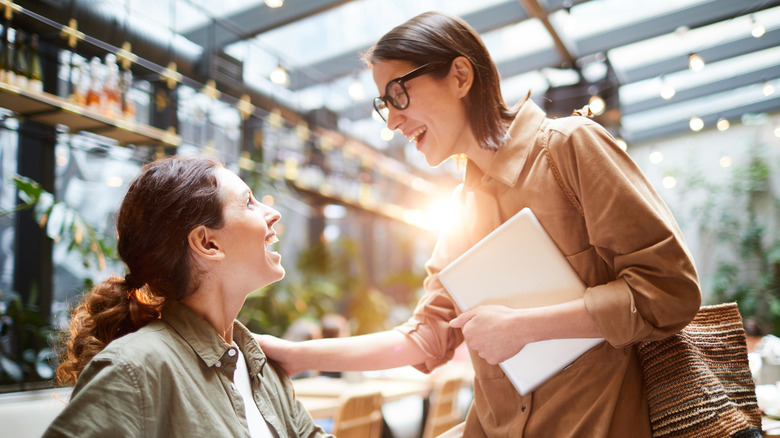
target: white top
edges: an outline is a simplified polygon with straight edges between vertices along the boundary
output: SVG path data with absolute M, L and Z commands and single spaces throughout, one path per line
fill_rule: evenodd
M 234 383 L 244 402 L 245 412 L 251 438 L 273 438 L 273 435 L 257 406 L 252 395 L 249 373 L 244 356 L 234 342 L 233 345 L 238 353 L 238 359 L 234 373 Z

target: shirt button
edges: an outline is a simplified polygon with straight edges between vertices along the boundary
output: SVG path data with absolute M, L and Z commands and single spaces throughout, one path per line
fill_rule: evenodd
M 218 361 L 215 363 L 215 367 L 219 367 L 217 368 L 221 367 L 221 363 L 222 362 Z
M 524 405 L 521 407 L 521 411 L 524 412 L 526 411 L 526 406 Z
M 231 357 L 235 356 L 236 354 L 236 350 L 234 349 L 229 349 L 228 351 L 228 355 Z

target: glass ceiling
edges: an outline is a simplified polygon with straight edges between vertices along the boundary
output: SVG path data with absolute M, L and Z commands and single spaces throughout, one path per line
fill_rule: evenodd
M 530 90 L 536 100 L 542 99 L 547 88 L 578 83 L 582 78 L 592 82 L 604 78 L 610 66 L 619 83 L 620 129 L 631 141 L 645 141 L 652 138 L 649 127 L 684 121 L 697 114 L 737 114 L 740 108 L 778 108 L 777 95 L 766 92 L 777 84 L 780 55 L 780 1 L 766 0 L 537 0 L 541 7 L 550 13 L 546 18 L 576 63 L 579 71 L 559 68 L 564 55 L 556 49 L 553 37 L 540 19 L 528 17 L 522 9 L 523 1 L 491 0 L 361 0 L 330 2 L 333 7 L 311 14 L 304 14 L 261 33 L 248 32 L 235 21 L 245 12 L 266 13 L 268 21 L 296 9 L 312 6 L 301 0 L 289 0 L 279 9 L 268 9 L 258 0 L 113 0 L 109 1 L 133 18 L 178 34 L 177 39 L 212 23 L 236 35 L 222 49 L 244 64 L 243 80 L 246 85 L 302 113 L 325 106 L 340 115 L 339 128 L 382 150 L 387 142 L 378 136 L 383 124 L 371 118 L 370 102 L 376 91 L 369 72 L 355 60 L 360 52 L 393 27 L 425 10 L 443 10 L 468 19 L 499 7 L 516 9 L 522 17 L 504 24 L 499 16 L 488 18 L 499 24 L 481 31 L 481 35 L 503 75 L 502 90 L 509 104 L 519 101 Z M 280 66 L 305 78 L 310 85 L 287 87 L 271 83 L 268 76 Z M 705 53 L 709 50 L 712 54 L 727 53 L 723 59 L 704 59 L 706 68 L 695 73 L 682 64 L 693 53 Z M 661 91 L 673 87 L 677 96 L 666 102 L 658 102 Z M 766 32 L 759 38 L 751 37 L 752 30 L 760 24 Z M 541 61 L 537 67 L 532 61 L 545 57 L 559 61 Z M 189 41 L 194 50 L 209 50 Z

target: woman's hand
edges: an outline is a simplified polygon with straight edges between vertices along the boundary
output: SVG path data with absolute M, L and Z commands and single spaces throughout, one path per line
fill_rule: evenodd
M 294 375 L 306 370 L 300 368 L 300 362 L 294 359 L 296 348 L 295 342 L 285 340 L 269 335 L 253 334 L 256 340 L 267 357 L 281 366 L 286 373 L 290 376 Z
M 490 364 L 495 365 L 513 356 L 521 350 L 526 344 L 534 341 L 527 330 L 518 329 L 518 323 L 522 323 L 522 310 L 499 305 L 482 305 L 461 314 L 450 322 L 450 326 L 454 328 L 461 328 L 468 347 L 473 350 Z

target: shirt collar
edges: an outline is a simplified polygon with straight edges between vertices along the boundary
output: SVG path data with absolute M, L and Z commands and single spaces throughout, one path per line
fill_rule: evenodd
M 464 177 L 464 185 L 473 187 L 485 182 L 491 178 L 499 181 L 508 186 L 514 186 L 518 178 L 541 125 L 545 118 L 545 113 L 531 100 L 526 98 L 519 109 L 507 132 L 507 141 L 497 152 L 487 171 L 483 174 L 473 162 L 469 161 L 467 165 Z
M 207 367 L 216 366 L 232 377 L 238 357 L 234 347 L 225 343 L 214 328 L 203 318 L 184 304 L 172 300 L 165 303 L 161 313 L 161 319 L 171 326 L 191 347 Z M 234 321 L 233 337 L 235 342 L 245 353 L 246 357 L 262 357 L 261 361 L 249 361 L 250 372 L 261 373 L 265 358 L 256 343 L 252 340 L 251 333 L 242 325 L 238 321 Z M 257 351 L 249 352 L 254 347 Z

